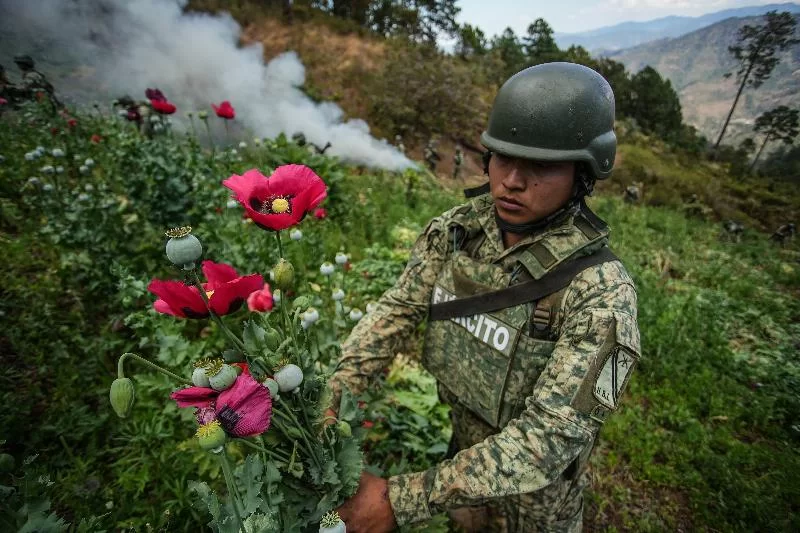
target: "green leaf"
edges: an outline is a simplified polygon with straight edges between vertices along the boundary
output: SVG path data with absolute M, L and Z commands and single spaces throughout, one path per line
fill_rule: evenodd
M 255 355 L 262 354 L 267 347 L 265 338 L 266 334 L 266 330 L 258 325 L 253 321 L 248 321 L 245 326 L 243 332 L 243 338 L 246 351 L 251 355 Z
M 259 457 L 255 454 L 249 454 L 243 464 L 236 469 L 236 476 L 239 486 L 245 489 L 241 491 L 244 517 L 251 514 L 261 509 L 264 503 L 260 496 L 260 494 L 263 483 L 261 479 L 264 471 L 263 465 Z
M 358 413 L 358 405 L 356 400 L 347 388 L 343 388 L 339 407 L 338 416 L 339 419 L 349 422 L 353 421 L 356 417 Z

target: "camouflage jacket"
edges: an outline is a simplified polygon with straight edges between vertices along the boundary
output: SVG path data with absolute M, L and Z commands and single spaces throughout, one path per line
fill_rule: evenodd
M 640 353 L 635 289 L 629 276 L 618 260 L 593 266 L 578 274 L 565 290 L 559 291 L 551 325 L 552 337 L 535 375 L 519 387 L 522 408 L 496 429 L 459 405 L 457 398 L 441 396 L 453 406 L 454 440 L 461 452 L 425 472 L 396 476 L 389 479 L 389 497 L 398 525 L 425 520 L 437 512 L 460 507 L 512 502 L 519 521 L 554 524 L 567 515 L 574 515 L 582 487 L 577 478 L 585 471 L 590 452 L 605 415 L 598 416 L 597 406 L 605 402 L 606 414 L 616 409 L 626 378 L 605 401 L 597 400 L 610 371 L 607 362 L 613 360 L 632 368 Z M 574 212 L 506 250 L 495 222 L 492 199 L 485 194 L 432 220 L 414 245 L 409 263 L 395 285 L 382 296 L 374 310 L 361 320 L 344 344 L 339 369 L 330 381 L 335 392 L 344 384 L 357 394 L 401 351 L 418 325 L 426 319 L 436 282 L 452 251 L 450 224 L 455 219 L 467 220 L 482 232 L 480 245 L 472 254 L 473 258 L 511 270 L 519 264 L 518 256 L 535 243 L 548 243 L 574 227 Z

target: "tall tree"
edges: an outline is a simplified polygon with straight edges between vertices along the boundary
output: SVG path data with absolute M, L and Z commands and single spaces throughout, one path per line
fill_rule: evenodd
M 553 29 L 544 19 L 539 18 L 527 27 L 527 34 L 522 41 L 524 49 L 530 63 L 534 64 L 538 64 L 551 61 L 558 59 L 559 53 L 559 49 L 553 37 Z
M 682 112 L 679 99 L 669 80 L 662 78 L 658 72 L 648 65 L 632 77 L 630 85 L 631 115 L 644 130 L 657 135 L 666 140 L 680 134 L 682 125 Z
M 776 52 L 784 50 L 800 42 L 794 35 L 797 22 L 792 13 L 784 12 L 770 11 L 764 17 L 764 24 L 755 26 L 745 25 L 738 31 L 736 44 L 728 48 L 729 52 L 739 61 L 739 67 L 736 73 L 739 86 L 735 99 L 714 147 L 716 151 L 723 138 L 726 130 L 743 90 L 747 84 L 757 89 L 767 80 L 780 59 L 776 56 Z M 733 73 L 728 73 L 725 77 L 730 77 Z
M 501 79 L 496 81 L 502 82 L 525 67 L 526 57 L 522 44 L 513 30 L 508 26 L 501 35 L 493 37 L 491 44 L 492 52 L 498 56 L 504 65 L 503 71 L 499 73 Z
M 458 29 L 458 39 L 455 46 L 455 53 L 462 58 L 466 58 L 484 55 L 487 51 L 487 41 L 484 33 L 479 27 L 465 24 Z
M 756 120 L 754 130 L 765 134 L 764 140 L 759 150 L 750 166 L 749 170 L 751 173 L 767 143 L 772 140 L 782 140 L 786 145 L 793 144 L 794 140 L 800 131 L 798 127 L 800 123 L 800 111 L 796 109 L 791 109 L 786 106 L 780 106 L 760 115 Z

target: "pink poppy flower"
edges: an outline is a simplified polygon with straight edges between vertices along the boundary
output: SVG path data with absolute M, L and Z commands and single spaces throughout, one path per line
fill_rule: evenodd
M 325 218 L 327 217 L 327 213 L 326 209 L 322 208 L 319 208 L 315 209 L 313 214 L 315 218 L 320 220 Z
M 0 105 L 4 105 L 8 104 L 8 100 L 2 97 L 0 97 Z
M 247 301 L 248 309 L 252 312 L 267 312 L 272 310 L 274 306 L 274 301 L 269 284 L 265 284 L 261 290 L 255 291 L 248 296 Z
M 268 179 L 256 169 L 252 169 L 241 175 L 232 175 L 222 184 L 234 192 L 233 196 L 245 209 L 247 215 L 258 225 L 264 229 L 276 231 L 288 228 L 297 224 L 313 209 L 323 201 L 327 195 L 327 189 L 322 179 L 309 168 L 303 165 L 292 164 L 278 167 Z
M 154 110 L 160 114 L 173 114 L 176 110 L 176 106 L 170 102 L 166 100 L 157 100 L 151 99 L 150 101 L 152 106 Z
M 235 110 L 228 100 L 224 101 L 218 106 L 215 104 L 211 104 L 217 116 L 226 120 L 230 120 L 235 118 Z
M 252 292 L 259 290 L 264 286 L 263 277 L 259 274 L 240 276 L 232 266 L 207 260 L 202 263 L 203 272 L 208 282 L 203 284 L 212 311 L 219 316 L 227 315 L 237 310 Z M 148 290 L 160 298 L 154 304 L 155 310 L 163 314 L 168 314 L 183 318 L 208 318 L 209 313 L 197 287 L 187 285 L 181 281 L 153 279 L 148 286 Z
M 246 437 L 258 435 L 266 431 L 270 425 L 272 402 L 268 389 L 256 381 L 250 374 L 245 372 L 238 377 L 231 388 L 221 392 L 217 392 L 210 388 L 198 387 L 189 387 L 172 393 L 170 398 L 175 399 L 179 407 L 198 407 L 197 418 L 207 423 L 212 420 L 210 409 L 213 409 L 213 417 L 219 421 L 226 432 L 237 437 Z

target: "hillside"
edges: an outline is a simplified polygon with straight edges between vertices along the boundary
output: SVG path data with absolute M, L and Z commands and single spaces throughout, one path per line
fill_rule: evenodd
M 711 25 L 729 18 L 758 16 L 772 10 L 796 12 L 800 12 L 800 3 L 783 3 L 744 7 L 719 11 L 695 17 L 683 16 L 670 16 L 642 22 L 626 22 L 577 33 L 555 33 L 554 37 L 561 48 L 567 48 L 572 45 L 582 46 L 594 54 L 601 53 L 611 53 L 663 38 L 674 38 Z
M 745 24 L 756 25 L 762 20 L 758 17 L 726 20 L 675 39 L 664 39 L 611 54 L 611 58 L 624 64 L 629 71 L 636 72 L 649 65 L 671 81 L 680 98 L 685 122 L 695 126 L 710 139 L 715 140 L 733 101 L 738 87 L 734 76 L 726 80 L 723 76 L 728 72 L 735 72 L 737 64 L 728 51 L 728 47 L 734 44 L 737 32 Z M 779 105 L 800 106 L 800 45 L 780 55 L 781 60 L 769 79 L 757 90 L 746 88 L 734 114 L 724 142 L 733 144 L 752 134 L 752 126 L 756 117 L 760 114 Z M 800 38 L 800 27 L 795 34 Z

